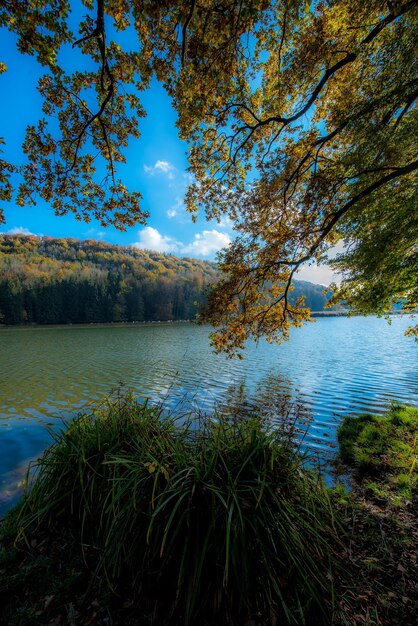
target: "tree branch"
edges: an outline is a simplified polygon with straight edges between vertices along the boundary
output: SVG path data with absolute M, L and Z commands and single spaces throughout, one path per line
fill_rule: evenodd
M 190 10 L 186 19 L 183 25 L 182 32 L 182 47 L 181 60 L 182 64 L 184 64 L 186 52 L 187 29 L 193 15 L 195 7 L 195 0 L 192 0 L 191 3 Z
M 102 116 L 114 94 L 114 90 L 115 80 L 108 63 L 106 51 L 105 23 L 104 16 L 104 0 L 97 0 L 97 6 L 96 25 L 93 32 L 74 43 L 73 47 L 95 37 L 96 38 L 101 57 L 102 64 L 100 80 L 101 90 L 105 95 L 98 111 L 88 119 L 77 136 L 71 143 L 75 148 L 72 163 L 60 174 L 66 176 L 74 169 L 77 162 L 79 149 L 84 136 L 88 128 L 93 124 L 95 120 L 98 120 L 102 131 L 102 135 L 106 146 L 113 182 L 115 173 L 112 152 L 106 126 L 102 118 Z M 104 75 L 108 80 L 108 85 L 105 86 Z
M 288 117 L 277 115 L 271 116 L 263 120 L 260 119 L 255 125 L 247 125 L 240 130 L 247 128 L 250 132 L 250 137 L 258 128 L 275 122 L 283 124 L 283 128 L 296 121 L 305 114 L 306 114 L 318 97 L 329 80 L 341 69 L 347 65 L 355 61 L 358 56 L 357 52 L 346 53 L 345 57 L 327 69 L 309 97 L 306 103 L 296 112 L 292 115 Z M 418 4 L 418 0 L 408 0 L 396 13 L 391 12 L 376 25 L 369 34 L 359 44 L 359 46 L 367 45 L 375 39 L 383 29 Z M 238 150 L 246 143 L 247 139 L 242 142 Z

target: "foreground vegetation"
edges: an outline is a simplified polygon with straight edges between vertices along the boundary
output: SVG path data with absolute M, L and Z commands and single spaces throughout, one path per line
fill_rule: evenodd
M 88 414 L 80 415 L 59 433 L 36 467 L 37 477 L 22 503 L 2 522 L 0 537 L 0 622 L 10 624 L 139 624 L 247 625 L 264 624 L 413 625 L 415 570 L 413 498 L 416 498 L 416 481 L 406 496 L 382 508 L 369 499 L 362 483 L 356 481 L 352 495 L 341 488 L 326 489 L 315 472 L 307 469 L 294 441 L 290 424 L 274 429 L 258 416 L 239 421 L 228 416 L 175 420 L 124 395 L 104 402 Z M 394 407 L 386 418 L 348 420 L 340 432 L 343 457 L 356 463 L 365 436 L 361 429 L 373 424 L 396 445 L 395 433 L 402 437 L 417 430 L 418 410 Z M 405 451 L 404 466 L 414 475 L 414 448 Z M 381 464 L 393 465 L 388 447 L 381 449 Z M 381 481 L 394 484 L 392 473 L 378 470 Z M 373 463 L 379 464 L 373 448 Z

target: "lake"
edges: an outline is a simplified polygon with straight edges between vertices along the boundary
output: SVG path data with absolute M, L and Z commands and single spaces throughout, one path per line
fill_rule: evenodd
M 42 327 L 0 328 L 0 515 L 14 502 L 19 491 L 17 485 L 24 474 L 28 461 L 39 456 L 49 441 L 47 425 L 61 425 L 61 418 L 68 418 L 85 405 L 104 396 L 123 384 L 142 398 L 147 398 L 179 413 L 194 411 L 211 412 L 216 405 L 230 411 L 249 411 L 255 406 L 262 406 L 274 420 L 284 414 L 297 414 L 309 422 L 304 442 L 310 451 L 325 456 L 335 446 L 337 426 L 342 416 L 367 411 L 382 412 L 391 400 L 398 400 L 418 405 L 417 344 L 402 334 L 412 320 L 394 316 L 390 326 L 384 319 L 335 317 L 321 318 L 292 332 L 290 341 L 279 345 L 248 343 L 243 360 L 231 360 L 212 352 L 209 342 L 210 329 L 186 323 L 167 323 Z

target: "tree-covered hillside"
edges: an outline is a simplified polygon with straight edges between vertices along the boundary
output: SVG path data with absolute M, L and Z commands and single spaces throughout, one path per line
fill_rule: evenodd
M 202 300 L 205 286 L 216 280 L 218 275 L 213 264 L 193 259 L 181 259 L 168 255 L 110 245 L 103 242 L 16 235 L 12 236 L 4 235 L 0 237 L 0 320 L 7 324 L 34 322 L 42 324 L 55 323 L 76 323 L 190 319 L 195 317 L 197 310 L 195 302 Z
M 194 319 L 198 310 L 198 304 L 204 303 L 206 287 L 219 279 L 220 275 L 213 263 L 189 258 L 178 258 L 171 255 L 112 245 L 99 241 L 84 241 L 20 235 L 0 235 L 0 323 L 7 324 L 36 323 L 40 324 L 139 321 L 160 321 Z M 314 312 L 323 310 L 327 298 L 322 292 L 322 286 L 306 282 L 296 282 L 292 299 L 304 294 L 306 303 Z

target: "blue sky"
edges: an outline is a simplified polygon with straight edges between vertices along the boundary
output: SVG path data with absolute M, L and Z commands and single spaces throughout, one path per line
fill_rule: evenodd
M 44 201 L 39 200 L 37 206 L 19 207 L 13 202 L 4 204 L 6 224 L 0 225 L 0 232 L 7 233 L 21 232 L 56 237 L 72 237 L 80 239 L 99 239 L 109 243 L 168 252 L 181 256 L 188 256 L 213 260 L 218 250 L 229 244 L 234 235 L 230 221 L 226 218 L 219 223 L 215 221 L 207 222 L 202 214 L 194 224 L 184 207 L 184 198 L 190 177 L 187 171 L 187 145 L 179 139 L 175 125 L 176 114 L 167 95 L 161 85 L 154 81 L 150 89 L 140 96 L 148 116 L 140 121 L 141 137 L 131 142 L 126 151 L 127 162 L 120 170 L 121 177 L 129 189 L 140 191 L 143 197 L 142 208 L 151 214 L 146 226 L 129 227 L 125 233 L 111 227 L 104 228 L 94 219 L 89 224 L 78 222 L 70 215 L 58 217 Z M 6 30 L 0 29 L 0 60 L 7 65 L 8 71 L 0 76 L 0 118 L 3 122 L 0 132 L 6 143 L 3 158 L 17 164 L 22 162 L 21 146 L 27 125 L 36 122 L 40 113 L 41 101 L 36 89 L 37 80 L 44 72 L 34 58 L 20 55 L 16 49 L 16 38 Z M 297 278 L 325 284 L 332 280 L 333 276 L 327 267 L 308 267 L 302 269 Z

